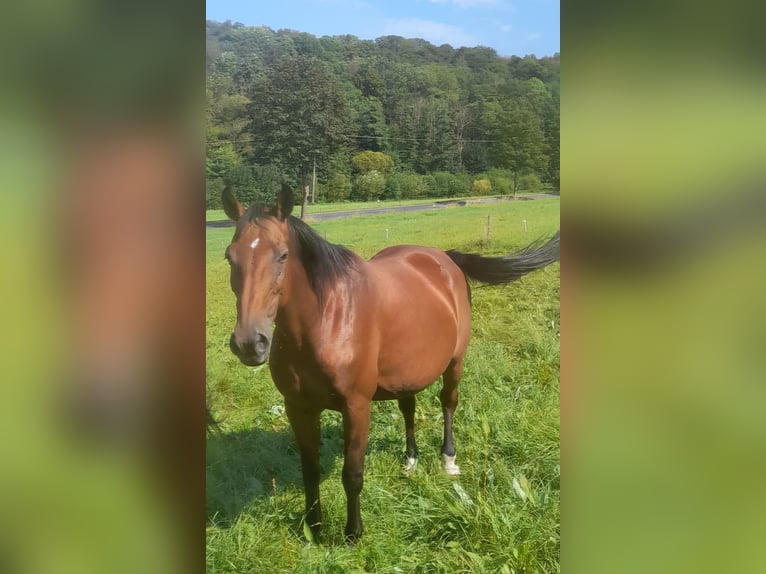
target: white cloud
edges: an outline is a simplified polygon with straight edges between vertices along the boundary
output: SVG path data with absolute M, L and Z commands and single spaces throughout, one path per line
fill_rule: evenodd
M 501 31 L 506 33 L 511 31 L 512 30 L 512 26 L 509 24 L 504 24 L 500 26 L 500 29 Z
M 527 39 L 531 40 L 535 40 L 540 38 L 543 36 L 539 33 L 530 33 L 527 35 Z
M 462 28 L 438 22 L 413 18 L 402 19 L 385 21 L 383 35 L 395 35 L 410 38 L 419 38 L 427 40 L 436 45 L 449 44 L 456 48 L 462 46 L 475 46 L 477 42 L 476 38 L 465 32 Z

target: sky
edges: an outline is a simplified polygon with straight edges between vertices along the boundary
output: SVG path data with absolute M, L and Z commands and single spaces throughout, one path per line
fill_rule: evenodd
M 425 39 L 435 45 L 450 44 L 455 48 L 462 47 L 487 46 L 495 49 L 502 56 L 534 54 L 539 57 L 552 55 L 560 51 L 559 36 L 559 0 L 259 0 L 207 0 L 206 9 L 207 19 L 223 22 L 229 20 L 251 26 L 267 26 L 275 30 L 286 28 L 319 36 L 351 34 L 362 39 L 373 39 L 388 35 Z

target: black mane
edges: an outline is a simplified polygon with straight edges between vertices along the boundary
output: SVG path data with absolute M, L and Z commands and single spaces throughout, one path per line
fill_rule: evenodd
M 289 230 L 297 247 L 297 256 L 305 270 L 311 288 L 317 296 L 321 306 L 325 291 L 335 283 L 338 279 L 351 276 L 356 272 L 361 259 L 354 253 L 345 247 L 331 243 L 322 238 L 308 225 L 297 217 L 290 216 L 287 220 Z

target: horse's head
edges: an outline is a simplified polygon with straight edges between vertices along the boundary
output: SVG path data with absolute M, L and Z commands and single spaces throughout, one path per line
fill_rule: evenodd
M 237 228 L 233 240 L 226 250 L 225 256 L 230 265 L 230 283 L 237 300 L 237 323 L 230 339 L 230 349 L 245 365 L 254 366 L 262 364 L 267 360 L 272 336 L 272 325 L 275 319 L 286 275 L 285 267 L 288 256 L 289 231 L 287 221 L 293 207 L 293 192 L 284 184 L 275 205 L 270 207 L 255 205 L 246 210 L 227 188 L 223 193 L 224 210 L 231 219 L 237 222 Z

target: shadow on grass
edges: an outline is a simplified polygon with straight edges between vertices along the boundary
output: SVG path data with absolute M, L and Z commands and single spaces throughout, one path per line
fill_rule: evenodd
M 244 510 L 255 501 L 273 496 L 275 485 L 279 492 L 290 487 L 297 487 L 302 494 L 302 481 L 299 455 L 292 430 L 272 431 L 256 428 L 249 430 L 225 433 L 215 432 L 208 435 L 206 449 L 206 514 L 208 526 L 214 521 L 217 526 L 230 526 Z M 343 439 L 341 426 L 337 424 L 323 424 L 321 439 L 321 482 L 331 473 L 336 463 L 342 460 Z

